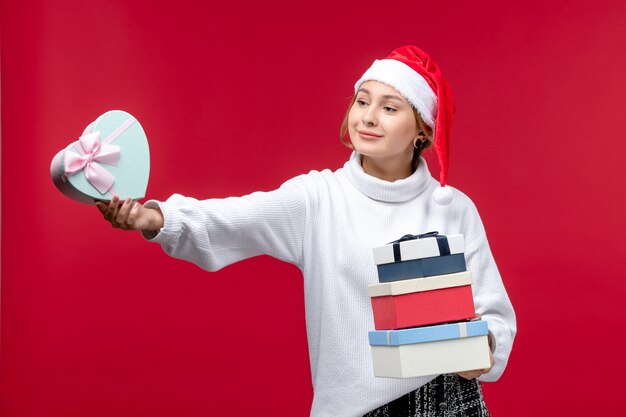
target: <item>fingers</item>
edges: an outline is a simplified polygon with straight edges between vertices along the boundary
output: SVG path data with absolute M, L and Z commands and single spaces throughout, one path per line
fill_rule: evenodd
M 95 201 L 95 205 L 106 220 L 115 228 L 119 228 L 125 230 L 151 230 L 155 228 L 157 230 L 163 227 L 163 217 L 160 210 L 146 209 L 139 202 L 133 201 L 129 196 L 121 203 L 119 196 L 114 196 L 108 203 L 101 201 Z M 150 225 L 154 222 L 154 226 Z
M 96 201 L 96 206 L 105 219 L 115 228 L 119 228 L 127 230 L 132 228 L 132 224 L 135 220 L 131 218 L 130 224 L 128 221 L 132 214 L 133 202 L 128 196 L 121 205 L 119 196 L 113 196 L 113 197 L 108 204 L 100 201 Z
M 127 229 L 130 224 L 129 224 L 128 220 L 129 214 L 131 210 L 132 205 L 132 201 L 130 197 L 127 197 L 122 205 L 118 210 L 117 214 L 115 218 L 116 223 L 121 226 L 121 228 Z
M 96 206 L 100 212 L 100 213 L 104 215 L 107 209 L 107 204 L 101 201 L 96 201 L 95 204 Z
M 129 214 L 128 214 L 126 222 L 130 228 L 136 229 L 140 226 L 137 221 L 138 219 L 138 215 L 140 204 L 137 202 L 131 202 L 129 205 Z
M 465 379 L 469 380 L 477 377 L 481 375 L 479 375 L 475 376 L 476 371 L 467 371 L 465 372 L 461 372 L 457 373 L 459 376 Z
M 103 213 L 105 219 L 111 223 L 115 227 L 116 227 L 115 220 L 117 216 L 118 206 L 119 202 L 119 198 L 118 196 L 114 196 L 109 203 L 106 209 Z
M 463 378 L 468 380 L 472 379 L 477 378 L 486 373 L 489 372 L 490 368 L 488 369 L 484 369 L 460 372 L 456 374 L 460 376 Z

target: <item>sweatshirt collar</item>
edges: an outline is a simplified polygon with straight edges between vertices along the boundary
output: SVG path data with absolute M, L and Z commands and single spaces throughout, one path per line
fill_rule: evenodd
M 353 151 L 350 158 L 344 165 L 344 170 L 349 181 L 361 192 L 371 198 L 379 201 L 390 202 L 402 202 L 410 200 L 422 193 L 428 186 L 432 179 L 425 161 L 421 156 L 416 171 L 409 177 L 391 182 L 379 179 L 366 173 L 363 169 L 361 163 L 361 157 L 359 153 Z

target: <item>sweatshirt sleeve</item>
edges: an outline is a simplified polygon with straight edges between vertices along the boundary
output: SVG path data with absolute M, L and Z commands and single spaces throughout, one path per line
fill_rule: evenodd
M 306 213 L 306 199 L 304 189 L 297 177 L 283 184 L 279 189 L 268 192 L 255 192 L 246 196 L 215 199 L 199 200 L 174 194 L 165 202 L 150 200 L 144 206 L 150 208 L 160 207 L 164 217 L 164 227 L 155 235 L 144 234 L 145 239 L 161 244 L 165 252 L 174 257 L 189 261 L 208 271 L 216 271 L 235 262 L 262 254 L 266 254 L 281 260 L 301 266 Z
M 493 337 L 494 346 L 492 346 L 495 363 L 491 370 L 480 377 L 480 381 L 495 381 L 500 378 L 507 364 L 516 332 L 516 320 L 515 313 L 503 283 L 489 246 L 483 224 L 475 207 L 472 203 L 468 209 L 468 228 L 465 234 L 467 269 L 472 272 L 474 282 L 472 286 L 476 311 L 488 324 L 489 331 Z

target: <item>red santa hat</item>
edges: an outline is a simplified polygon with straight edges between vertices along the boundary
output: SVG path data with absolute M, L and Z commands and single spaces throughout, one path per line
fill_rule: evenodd
M 425 123 L 433 129 L 434 137 L 434 147 L 439 160 L 440 170 L 439 180 L 441 186 L 434 192 L 434 199 L 441 204 L 446 204 L 450 202 L 453 196 L 452 190 L 445 186 L 448 172 L 449 150 L 449 145 L 452 117 L 455 109 L 451 91 L 438 66 L 430 56 L 415 46 L 402 46 L 391 52 L 385 59 L 375 60 L 371 66 L 355 84 L 355 94 L 365 81 L 373 80 L 382 82 L 394 88 L 410 102 L 420 115 Z

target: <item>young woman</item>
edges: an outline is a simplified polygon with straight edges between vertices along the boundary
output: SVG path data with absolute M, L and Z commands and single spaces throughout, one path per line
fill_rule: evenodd
M 311 416 L 488 416 L 477 379 L 491 382 L 499 378 L 507 363 L 516 330 L 515 315 L 493 258 L 476 208 L 467 196 L 445 184 L 447 172 L 447 150 L 453 106 L 451 93 L 437 66 L 427 54 L 413 46 L 404 46 L 393 51 L 387 58 L 375 61 L 355 85 L 355 94 L 341 129 L 341 140 L 354 150 L 342 169 L 315 171 L 288 180 L 278 190 L 222 199 L 198 200 L 175 194 L 165 202 L 149 201 L 144 205 L 115 197 L 110 204 L 97 203 L 99 210 L 114 227 L 141 231 L 148 240 L 159 243 L 172 256 L 190 261 L 209 271 L 215 271 L 227 265 L 256 255 L 265 254 L 298 265 L 304 278 L 307 332 L 314 393 Z M 432 230 L 445 234 L 464 234 L 467 267 L 473 274 L 473 292 L 476 311 L 489 325 L 492 364 L 490 368 L 456 374 L 402 379 L 374 378 L 367 335 L 374 327 L 367 285 L 378 282 L 371 249 L 410 233 L 420 233 Z M 440 161 L 440 186 L 431 176 L 420 152 L 433 144 Z

